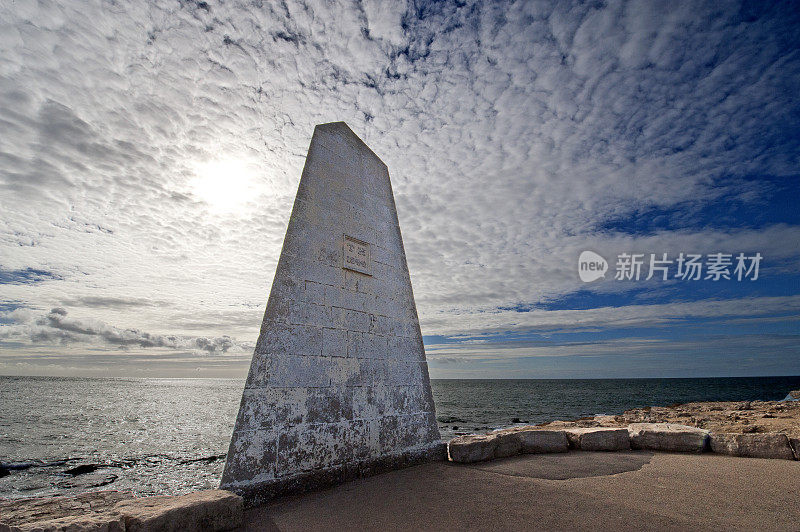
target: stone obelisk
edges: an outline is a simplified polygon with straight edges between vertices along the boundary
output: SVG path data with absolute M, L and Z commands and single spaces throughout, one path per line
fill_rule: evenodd
M 243 395 L 220 486 L 256 500 L 331 484 L 443 456 L 419 323 L 387 166 L 342 122 L 317 125 L 312 138 Z

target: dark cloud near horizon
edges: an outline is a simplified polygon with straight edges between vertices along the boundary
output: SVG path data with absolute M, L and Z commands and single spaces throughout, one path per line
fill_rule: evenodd
M 63 303 L 66 307 L 72 306 L 94 308 L 118 308 L 141 307 L 169 305 L 167 301 L 153 301 L 141 298 L 126 298 L 112 297 L 87 296 L 74 299 L 64 300 Z
M 238 352 L 251 350 L 253 345 L 238 342 L 229 336 L 211 337 L 196 337 L 153 334 L 137 329 L 121 329 L 97 320 L 84 320 L 69 318 L 67 309 L 57 307 L 40 316 L 23 315 L 15 320 L 8 320 L 11 325 L 7 325 L 8 329 L 0 337 L 13 341 L 27 338 L 34 343 L 57 344 L 65 345 L 86 342 L 98 342 L 104 345 L 125 348 L 133 347 L 146 348 L 163 348 L 201 351 L 213 355 L 226 354 L 230 349 Z

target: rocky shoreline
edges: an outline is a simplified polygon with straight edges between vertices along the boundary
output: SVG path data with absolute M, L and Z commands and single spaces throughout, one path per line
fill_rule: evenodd
M 757 433 L 783 433 L 792 438 L 800 438 L 800 390 L 790 391 L 787 400 L 779 401 L 709 402 L 694 402 L 663 407 L 647 407 L 628 410 L 619 415 L 587 417 L 572 421 L 556 421 L 539 425 L 554 428 L 606 426 L 611 427 L 623 427 L 633 423 L 677 423 L 720 433 L 734 433 L 738 434 Z
M 790 392 L 785 401 L 707 402 L 697 402 L 661 407 L 647 407 L 628 410 L 619 415 L 600 415 L 569 421 L 556 421 L 535 425 L 510 427 L 486 433 L 460 436 L 448 441 L 448 456 L 451 461 L 466 463 L 483 461 L 526 453 L 566 452 L 571 449 L 601 451 L 612 451 L 634 449 L 673 452 L 712 452 L 735 456 L 800 460 L 800 390 Z
M 735 456 L 800 460 L 800 390 L 791 392 L 785 401 L 700 402 L 660 407 L 648 407 L 629 410 L 619 415 L 601 415 L 569 421 L 555 421 L 538 425 L 519 425 L 486 433 L 460 436 L 448 441 L 448 457 L 452 462 L 467 463 L 478 462 L 527 453 L 564 453 L 570 450 L 605 451 L 643 450 L 669 452 L 710 452 Z M 117 531 L 178 530 L 231 530 L 243 525 L 243 498 L 227 491 L 211 490 L 179 496 L 133 497 L 130 493 L 111 491 L 92 492 L 72 497 L 56 497 L 0 501 L 0 531 L 93 530 Z
M 0 532 L 92 531 L 113 532 L 141 532 L 218 531 L 231 530 L 241 527 L 243 522 L 243 501 L 240 497 L 230 492 L 219 490 L 206 490 L 179 496 L 134 497 L 130 492 L 106 491 L 91 492 L 71 497 L 57 497 L 22 499 L 0 502 Z

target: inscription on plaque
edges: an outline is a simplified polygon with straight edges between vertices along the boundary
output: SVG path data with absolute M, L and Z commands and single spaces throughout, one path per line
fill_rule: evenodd
M 370 251 L 369 244 L 360 240 L 344 235 L 343 244 L 343 267 L 367 275 L 371 275 Z

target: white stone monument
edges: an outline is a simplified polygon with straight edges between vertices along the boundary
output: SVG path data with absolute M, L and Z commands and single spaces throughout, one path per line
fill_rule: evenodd
M 317 125 L 312 138 L 243 395 L 220 486 L 257 501 L 283 494 L 311 489 L 423 461 L 444 458 L 446 453 L 438 430 L 421 334 L 387 166 L 342 122 Z

